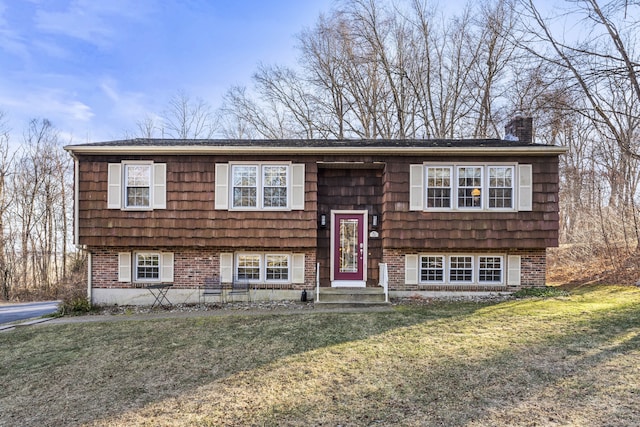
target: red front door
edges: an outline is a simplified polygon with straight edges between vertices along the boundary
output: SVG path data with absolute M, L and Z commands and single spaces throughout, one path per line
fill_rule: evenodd
M 333 238 L 333 273 L 334 286 L 365 286 L 365 239 L 365 213 L 336 213 L 334 217 Z

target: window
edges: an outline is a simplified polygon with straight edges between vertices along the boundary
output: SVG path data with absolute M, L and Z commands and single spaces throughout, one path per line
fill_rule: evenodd
M 305 253 L 299 253 L 289 254 L 277 253 L 220 253 L 220 276 L 223 283 L 229 283 L 238 277 L 258 283 L 290 283 L 301 284 L 305 283 Z
M 444 282 L 445 265 L 443 256 L 421 256 L 420 275 L 420 280 L 423 282 Z
M 413 283 L 434 284 L 481 284 L 485 285 L 492 284 L 503 284 L 505 280 L 505 255 L 466 255 L 427 254 L 414 257 L 405 256 L 405 269 L 419 268 L 419 274 Z
M 232 208 L 263 208 L 268 209 L 288 207 L 288 172 L 289 167 L 285 165 L 232 165 Z
M 513 208 L 513 167 L 499 166 L 489 167 L 489 208 Z
M 458 179 L 458 208 L 482 208 L 482 167 L 466 166 L 464 167 L 458 167 L 457 171 Z
M 451 208 L 451 167 L 427 167 L 427 207 L 432 208 Z
M 135 277 L 136 281 L 160 281 L 160 254 L 156 253 L 137 253 L 135 260 Z
M 502 283 L 502 257 L 498 256 L 479 256 L 479 283 L 485 283 L 489 282 L 492 283 Z
M 215 163 L 215 209 L 226 210 L 230 209 L 243 210 L 305 210 L 305 163 L 281 164 L 269 163 L 243 164 Z
M 480 165 L 476 164 L 429 164 L 425 165 L 410 165 L 410 210 L 516 210 L 530 211 L 532 194 L 531 179 L 531 165 L 499 164 Z M 516 195 L 516 185 L 520 186 Z
M 151 168 L 151 164 L 125 164 L 125 207 L 143 207 L 148 208 L 150 204 Z
M 279 208 L 287 206 L 287 166 L 278 165 L 276 166 L 263 166 L 263 204 L 265 208 Z
M 286 254 L 237 254 L 236 259 L 236 278 L 240 280 L 246 280 L 254 282 L 288 282 L 291 276 L 290 269 L 290 255 Z
M 257 254 L 240 254 L 237 258 L 237 272 L 236 276 L 238 280 L 260 281 L 260 269 L 261 256 Z
M 473 257 L 469 256 L 451 256 L 449 259 L 450 268 L 449 266 L 449 282 L 473 282 Z
M 120 163 L 108 163 L 108 175 L 107 208 L 112 209 L 143 210 L 160 209 L 166 209 L 166 164 L 147 161 L 124 161 Z
M 257 207 L 257 166 L 235 165 L 237 166 L 233 166 L 233 207 Z
M 289 255 L 265 255 L 266 273 L 266 281 L 289 281 Z

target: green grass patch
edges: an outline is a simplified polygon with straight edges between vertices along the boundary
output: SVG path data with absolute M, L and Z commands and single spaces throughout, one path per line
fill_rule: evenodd
M 569 292 L 561 288 L 556 287 L 552 286 L 545 286 L 547 287 L 529 288 L 525 288 L 518 291 L 513 294 L 515 298 L 538 297 L 544 298 L 555 297 L 564 297 L 569 295 Z
M 311 313 L 221 316 L 36 326 L 0 334 L 0 425 L 218 426 L 223 425 L 307 426 L 311 425 L 492 426 L 535 425 L 603 425 L 632 426 L 640 417 L 640 289 L 606 286 L 579 289 L 562 298 L 529 298 L 495 302 L 440 302 L 424 305 L 401 306 L 390 312 L 350 313 Z

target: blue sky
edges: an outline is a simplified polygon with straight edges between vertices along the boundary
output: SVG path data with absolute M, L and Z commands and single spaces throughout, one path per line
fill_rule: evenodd
M 315 23 L 319 14 L 330 10 L 334 0 L 0 0 L 0 110 L 6 114 L 14 143 L 19 143 L 28 121 L 33 118 L 47 118 L 57 127 L 64 142 L 80 143 L 121 138 L 135 129 L 136 121 L 163 110 L 172 96 L 181 91 L 193 97 L 200 97 L 217 109 L 223 94 L 231 85 L 251 85 L 250 77 L 259 64 L 295 64 L 296 34 Z

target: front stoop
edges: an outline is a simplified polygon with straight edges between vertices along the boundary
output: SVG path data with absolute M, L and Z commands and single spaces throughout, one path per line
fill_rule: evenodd
M 382 287 L 352 288 L 341 288 L 319 287 L 319 300 L 314 303 L 325 308 L 354 307 L 381 306 L 390 305 L 385 300 L 384 291 Z

